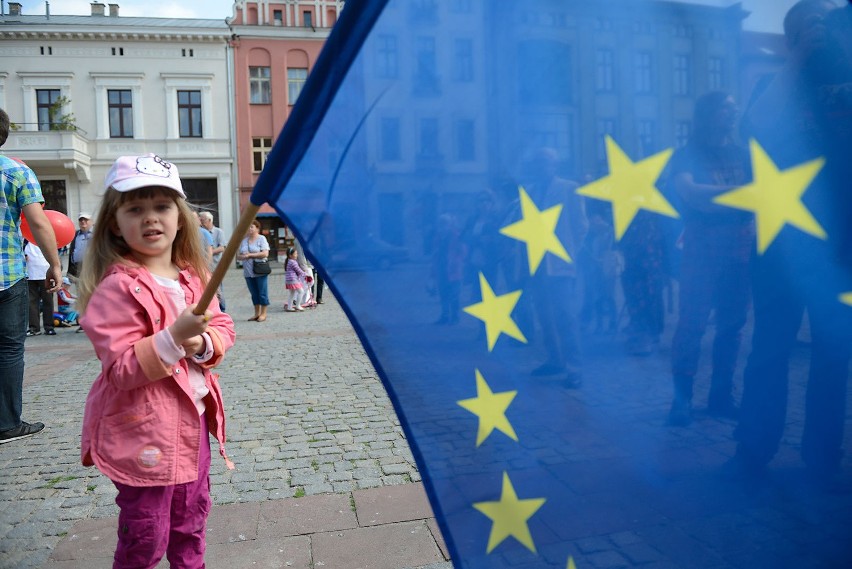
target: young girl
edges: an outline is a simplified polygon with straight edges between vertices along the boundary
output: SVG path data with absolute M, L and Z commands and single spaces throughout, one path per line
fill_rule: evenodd
M 196 225 L 184 195 L 176 166 L 152 154 L 118 158 L 107 175 L 105 192 L 80 276 L 78 306 L 81 322 L 103 366 L 92 387 L 85 406 L 81 447 L 82 464 L 96 467 L 112 480 L 119 492 L 115 500 L 120 509 L 117 547 L 113 568 L 154 567 L 166 553 L 172 567 L 204 567 L 206 519 L 211 505 L 208 476 L 211 463 L 209 433 L 215 435 L 228 468 L 234 468 L 224 451 L 224 413 L 218 379 L 211 371 L 234 341 L 233 321 L 214 304 L 201 316 L 192 311 L 204 288 L 208 275 Z
M 287 251 L 287 259 L 285 263 L 285 286 L 289 293 L 285 311 L 304 311 L 303 305 L 306 295 L 305 287 L 312 279 L 301 267 L 298 262 L 298 252 L 294 247 L 290 247 Z

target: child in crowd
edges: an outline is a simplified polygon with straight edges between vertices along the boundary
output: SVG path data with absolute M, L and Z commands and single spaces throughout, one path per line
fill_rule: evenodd
M 103 369 L 89 391 L 83 421 L 81 456 L 84 466 L 94 465 L 112 480 L 118 491 L 116 502 L 120 509 L 117 547 L 113 568 L 155 567 L 165 553 L 172 567 L 204 567 L 206 520 L 211 504 L 209 489 L 210 452 L 209 435 L 213 434 L 228 468 L 234 468 L 224 451 L 224 412 L 218 378 L 209 369 L 219 364 L 235 338 L 233 321 L 213 303 L 202 315 L 192 313 L 209 278 L 195 219 L 186 203 L 177 167 L 154 154 L 118 157 L 107 175 L 104 195 L 80 277 L 77 304 L 85 331 L 92 342 Z
M 71 326 L 78 323 L 78 314 L 76 310 L 76 304 L 77 298 L 70 290 L 71 280 L 67 276 L 62 278 L 62 285 L 60 289 L 57 293 L 57 310 L 61 317 L 61 325 L 67 326 Z
M 287 259 L 285 263 L 285 285 L 288 292 L 288 299 L 285 307 L 285 311 L 304 311 L 303 305 L 306 299 L 306 293 L 309 286 L 313 279 L 303 270 L 298 261 L 298 252 L 294 246 L 287 249 Z

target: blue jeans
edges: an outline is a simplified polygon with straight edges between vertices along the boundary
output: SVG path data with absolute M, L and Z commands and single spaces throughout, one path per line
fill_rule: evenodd
M 0 292 L 0 431 L 18 428 L 21 424 L 22 400 L 22 388 L 24 373 L 24 346 L 28 317 L 28 300 L 27 279 L 21 279 L 11 287 Z
M 246 282 L 251 295 L 253 305 L 268 306 L 269 304 L 267 284 L 268 276 L 264 274 L 263 276 L 249 277 L 245 277 Z

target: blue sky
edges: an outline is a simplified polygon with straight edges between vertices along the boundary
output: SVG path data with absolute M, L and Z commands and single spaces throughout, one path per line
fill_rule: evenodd
M 120 5 L 120 16 L 145 16 L 207 18 L 224 19 L 232 15 L 233 0 L 114 0 Z M 742 0 L 743 7 L 752 13 L 745 23 L 747 29 L 780 32 L 784 13 L 797 0 Z M 50 13 L 67 15 L 72 14 L 84 15 L 90 13 L 90 0 L 51 0 L 50 5 Z M 18 0 L 23 6 L 23 14 L 45 14 L 45 0 Z M 721 6 L 732 5 L 736 0 L 689 0 L 693 2 Z M 107 4 L 109 0 L 100 0 Z

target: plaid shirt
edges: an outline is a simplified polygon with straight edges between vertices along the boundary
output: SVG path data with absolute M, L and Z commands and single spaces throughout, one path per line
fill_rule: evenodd
M 23 243 L 20 229 L 21 212 L 24 207 L 33 203 L 43 203 L 43 199 L 39 182 L 30 168 L 5 156 L 0 155 L 0 187 L 0 256 L 0 290 L 5 290 L 26 277 L 24 258 L 22 250 Z

